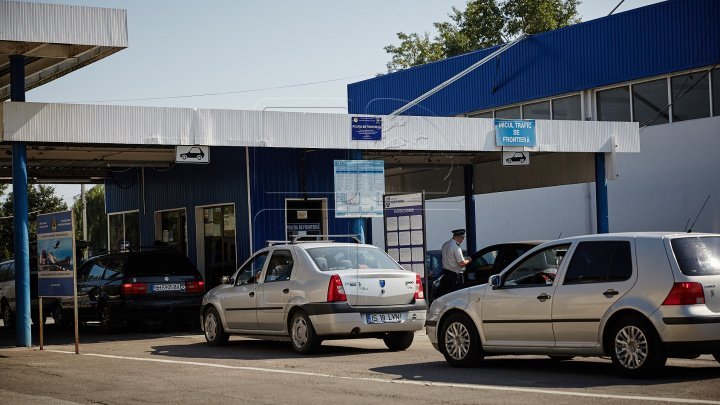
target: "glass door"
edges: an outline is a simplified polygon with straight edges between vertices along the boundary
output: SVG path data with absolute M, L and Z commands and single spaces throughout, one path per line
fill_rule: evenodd
M 205 278 L 206 285 L 208 290 L 219 284 L 223 276 L 231 276 L 237 268 L 236 257 L 235 213 L 233 204 L 221 206 L 208 207 L 202 208 L 203 214 L 203 234 Z

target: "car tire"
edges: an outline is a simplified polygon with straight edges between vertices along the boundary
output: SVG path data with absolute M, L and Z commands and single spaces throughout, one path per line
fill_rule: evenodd
M 634 317 L 621 319 L 612 326 L 608 348 L 613 364 L 624 374 L 631 377 L 644 377 L 654 375 L 662 370 L 667 360 L 667 354 L 663 351 L 660 339 L 652 326 L 648 321 Z
M 484 354 L 477 329 L 474 323 L 466 314 L 456 313 L 449 316 L 443 324 L 438 341 L 441 353 L 443 354 L 447 362 L 456 367 L 470 367 L 478 364 L 484 359 Z
M 217 311 L 214 307 L 210 307 L 205 313 L 203 319 L 203 328 L 206 341 L 212 346 L 224 346 L 229 340 L 229 335 L 224 330 L 221 319 Z
M 8 304 L 4 303 L 2 305 L 2 317 L 4 325 L 11 328 L 15 326 L 14 325 L 15 320 L 11 310 Z
M 383 338 L 384 343 L 390 351 L 404 351 L 410 347 L 414 339 L 414 332 L 392 332 L 384 334 L 386 335 Z
M 187 159 L 187 155 L 185 154 L 181 154 L 180 156 L 182 160 L 186 160 Z
M 302 311 L 298 311 L 293 314 L 290 324 L 290 339 L 293 350 L 300 354 L 309 354 L 318 350 L 322 342 L 322 340 L 318 337 L 310 320 L 308 315 Z
M 575 356 L 557 355 L 549 355 L 551 356 L 547 356 L 552 360 L 557 362 L 564 361 L 569 361 L 573 359 L 574 357 Z
M 98 312 L 98 317 L 101 331 L 105 333 L 110 333 L 115 331 L 116 323 L 114 316 L 111 312 L 107 304 L 103 304 L 100 308 Z

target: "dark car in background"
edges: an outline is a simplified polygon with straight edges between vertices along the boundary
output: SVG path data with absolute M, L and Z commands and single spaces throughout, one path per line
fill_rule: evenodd
M 520 242 L 515 242 L 495 244 L 484 248 L 476 252 L 469 257 L 471 261 L 466 267 L 464 275 L 464 287 L 469 287 L 481 284 L 487 283 L 490 276 L 500 273 L 509 264 L 526 252 L 545 241 L 524 241 Z
M 80 322 L 99 321 L 102 331 L 111 331 L 125 322 L 156 321 L 172 321 L 189 325 L 197 324 L 197 315 L 205 289 L 205 284 L 198 270 L 186 256 L 173 249 L 154 248 L 145 250 L 116 253 L 93 257 L 81 266 L 77 276 L 78 314 Z M 52 313 L 56 324 L 67 325 L 73 317 L 73 304 L 71 298 L 63 298 L 55 302 Z
M 16 279 L 15 264 L 14 260 L 10 260 L 0 263 L 0 313 L 5 327 L 14 327 L 16 322 L 17 314 L 16 293 L 15 289 Z M 38 283 L 37 260 L 31 256 L 30 259 L 30 279 L 29 277 L 31 317 L 33 323 L 38 324 Z M 50 316 L 50 311 L 49 299 L 43 303 L 44 315 Z

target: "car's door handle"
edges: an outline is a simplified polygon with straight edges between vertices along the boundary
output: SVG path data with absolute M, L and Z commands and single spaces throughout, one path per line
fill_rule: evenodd
M 282 292 L 285 294 L 288 294 L 289 292 L 289 288 L 286 288 L 285 290 L 284 288 Z
M 608 298 L 610 298 L 619 294 L 619 292 L 615 290 L 611 289 L 609 289 L 604 292 L 603 293 L 604 296 Z
M 552 297 L 548 294 L 544 293 L 537 296 L 537 300 L 544 301 L 551 298 Z
M 250 297 L 254 297 L 255 296 L 255 292 L 250 292 L 249 295 Z

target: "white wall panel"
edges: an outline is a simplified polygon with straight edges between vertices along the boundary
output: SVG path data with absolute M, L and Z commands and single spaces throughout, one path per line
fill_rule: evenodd
M 128 47 L 128 42 L 126 15 L 126 10 L 105 8 L 35 3 L 28 3 L 12 1 L 0 1 L 0 40 L 6 41 L 30 42 L 121 47 Z
M 3 108 L 4 123 L 3 140 L 10 141 L 68 143 L 188 145 L 284 147 L 307 148 L 424 151 L 500 151 L 501 147 L 496 146 L 493 120 L 472 118 L 402 117 L 391 118 L 383 117 L 383 138 L 379 141 L 352 141 L 350 134 L 350 116 L 342 114 L 193 109 L 64 104 L 28 103 L 9 102 Z M 570 152 L 639 152 L 638 123 L 593 122 L 585 121 L 538 121 L 536 127 L 537 146 L 523 149 L 531 151 Z M 524 148 L 505 148 L 519 150 Z

